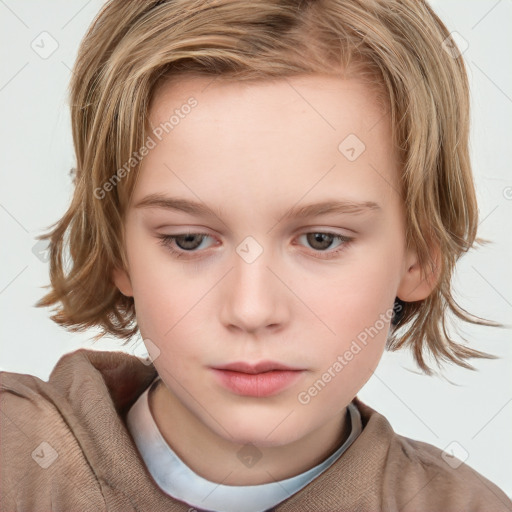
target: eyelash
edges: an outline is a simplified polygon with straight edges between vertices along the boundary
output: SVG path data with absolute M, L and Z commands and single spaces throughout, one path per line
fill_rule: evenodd
M 188 251 L 175 249 L 171 244 L 176 238 L 184 236 L 197 236 L 210 237 L 210 235 L 206 233 L 182 233 L 177 235 L 167 235 L 161 234 L 156 237 L 161 240 L 159 243 L 172 253 L 176 258 L 180 258 L 184 257 L 190 259 L 192 258 L 186 254 L 194 254 L 198 250 Z M 322 256 L 314 256 L 323 259 L 329 259 L 334 258 L 347 248 L 353 240 L 353 237 L 350 237 L 334 233 L 321 231 L 313 231 L 309 232 L 303 233 L 300 236 L 311 234 L 322 234 L 334 236 L 333 241 L 337 239 L 342 242 L 338 248 L 330 252 L 315 250 L 313 249 L 314 252 L 320 254 L 325 254 Z

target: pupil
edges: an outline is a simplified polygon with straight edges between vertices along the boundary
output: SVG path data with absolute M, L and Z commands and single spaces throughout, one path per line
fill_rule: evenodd
M 326 249 L 331 245 L 333 235 L 328 234 L 324 233 L 315 233 L 308 235 L 308 241 L 314 248 L 319 249 Z M 314 245 L 319 243 L 320 247 Z
M 200 245 L 201 241 L 200 238 L 198 238 L 199 242 L 200 243 L 194 242 L 195 237 L 200 237 L 201 236 L 194 234 L 188 234 L 180 237 L 176 239 L 176 242 L 178 246 L 182 249 L 192 249 L 196 248 Z M 179 244 L 178 241 L 182 241 Z

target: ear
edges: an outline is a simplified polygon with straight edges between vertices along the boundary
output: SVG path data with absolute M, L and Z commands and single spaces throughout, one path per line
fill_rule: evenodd
M 419 261 L 416 251 L 409 250 L 406 257 L 405 270 L 396 294 L 398 298 L 405 302 L 413 302 L 423 300 L 429 296 L 437 284 L 439 280 L 441 272 L 441 257 L 439 247 L 437 246 L 432 249 L 431 256 L 431 263 L 426 265 L 426 268 L 421 267 Z
M 133 296 L 133 291 L 130 278 L 128 274 L 125 270 L 120 269 L 116 267 L 114 268 L 112 277 L 115 284 L 122 294 L 128 297 Z

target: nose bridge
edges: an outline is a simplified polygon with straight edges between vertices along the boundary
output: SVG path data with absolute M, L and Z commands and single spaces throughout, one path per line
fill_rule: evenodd
M 235 325 L 244 330 L 253 331 L 283 322 L 285 307 L 282 292 L 279 288 L 279 283 L 273 272 L 269 270 L 273 265 L 271 251 L 258 242 L 254 237 L 248 235 L 236 248 L 233 257 L 233 270 L 227 282 L 228 288 L 223 309 L 223 320 L 226 325 Z

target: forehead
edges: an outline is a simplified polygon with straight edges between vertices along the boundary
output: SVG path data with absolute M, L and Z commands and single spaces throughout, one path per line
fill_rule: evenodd
M 150 110 L 150 126 L 159 136 L 155 137 L 156 145 L 143 160 L 140 177 L 134 195 L 136 201 L 144 194 L 159 192 L 189 183 L 196 191 L 216 192 L 215 181 L 223 185 L 217 192 L 238 194 L 243 189 L 272 191 L 291 198 L 318 184 L 317 189 L 329 190 L 350 183 L 356 193 L 366 188 L 376 197 L 398 190 L 396 162 L 392 145 L 389 120 L 370 89 L 355 79 L 346 80 L 332 75 L 305 75 L 261 81 L 235 81 L 212 77 L 183 77 L 166 81 L 155 91 Z M 335 172 L 327 172 L 335 167 Z
M 300 114 L 311 117 L 312 125 L 333 130 L 351 128 L 363 134 L 385 115 L 385 106 L 378 104 L 376 92 L 357 79 L 344 79 L 336 75 L 308 74 L 264 80 L 237 81 L 220 77 L 198 76 L 178 76 L 163 82 L 155 91 L 150 112 L 151 122 L 158 124 L 167 121 L 173 108 L 178 108 L 192 97 L 197 100 L 200 107 L 194 111 L 194 120 L 212 122 L 229 119 L 234 123 L 243 121 L 247 129 L 254 128 L 269 119 L 284 121 L 275 128 L 282 128 L 291 114 Z M 265 130 L 272 130 L 275 126 L 267 124 Z M 253 116 L 247 119 L 249 112 Z

